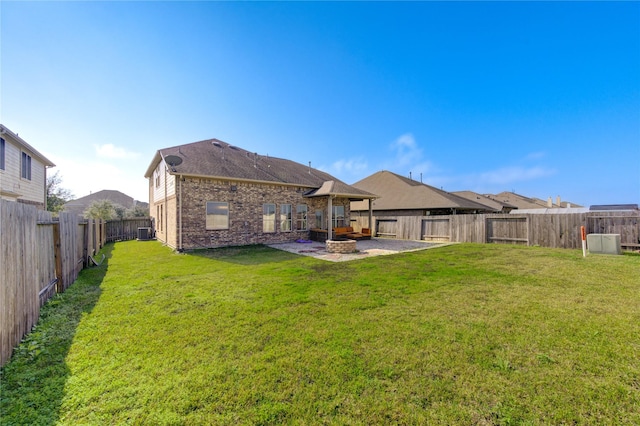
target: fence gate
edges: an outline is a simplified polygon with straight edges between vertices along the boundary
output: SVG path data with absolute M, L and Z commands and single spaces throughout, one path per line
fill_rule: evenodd
M 421 239 L 426 241 L 447 242 L 451 240 L 450 218 L 446 217 L 444 218 L 436 218 L 422 219 Z
M 513 244 L 524 245 L 529 245 L 528 230 L 529 225 L 527 217 L 518 216 L 510 217 L 501 217 L 486 217 L 486 242 L 491 243 Z
M 383 237 L 396 237 L 397 231 L 397 219 L 376 219 L 376 231 L 375 235 Z

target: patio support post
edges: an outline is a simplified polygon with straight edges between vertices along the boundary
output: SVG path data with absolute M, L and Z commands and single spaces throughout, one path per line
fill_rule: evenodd
M 333 222 L 332 213 L 332 197 L 330 194 L 328 197 L 328 212 L 327 216 L 328 220 L 327 232 L 327 237 L 328 241 L 333 239 L 332 230 L 332 220 Z
M 372 238 L 373 237 L 375 236 L 374 233 L 373 229 L 372 216 L 372 207 L 373 199 L 369 199 L 368 202 L 369 209 L 368 210 L 368 227 L 370 230 Z

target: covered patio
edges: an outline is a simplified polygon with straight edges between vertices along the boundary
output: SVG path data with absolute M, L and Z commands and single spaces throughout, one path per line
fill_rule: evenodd
M 334 227 L 345 227 L 349 225 L 350 221 L 350 202 L 354 201 L 373 200 L 379 197 L 366 191 L 357 189 L 342 182 L 333 180 L 324 182 L 321 187 L 304 194 L 304 198 L 315 198 L 321 200 L 326 200 L 326 220 L 322 220 L 322 228 L 314 228 L 310 230 L 310 236 L 312 240 L 322 241 L 327 240 L 333 240 L 336 236 L 334 233 Z M 334 217 L 334 199 L 348 200 L 349 203 L 344 207 L 345 211 L 340 224 Z M 372 223 L 372 202 L 369 202 L 369 223 Z

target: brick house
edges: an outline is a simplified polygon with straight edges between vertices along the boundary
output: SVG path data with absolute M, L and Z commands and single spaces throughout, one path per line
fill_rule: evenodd
M 47 175 L 46 174 L 47 168 L 56 166 L 54 164 L 20 137 L 0 123 L 0 198 L 21 203 L 32 205 L 42 210 L 46 210 L 47 203 L 46 184 Z
M 259 155 L 216 139 L 212 139 L 158 150 L 144 175 L 149 181 L 149 201 L 150 215 L 153 219 L 157 239 L 177 250 L 285 242 L 309 238 L 311 229 L 325 229 L 331 239 L 331 228 L 350 225 L 350 201 L 376 198 L 373 194 L 350 186 L 322 171 L 289 160 Z

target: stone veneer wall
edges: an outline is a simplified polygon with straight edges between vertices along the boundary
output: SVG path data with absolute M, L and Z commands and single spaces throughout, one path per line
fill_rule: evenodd
M 344 254 L 356 252 L 356 240 L 326 240 L 326 248 L 327 252 L 332 253 L 339 253 Z
M 228 181 L 188 177 L 177 184 L 182 186 L 178 193 L 182 195 L 182 244 L 184 249 L 208 248 L 237 245 L 265 244 L 294 241 L 298 239 L 308 239 L 310 228 L 315 227 L 315 210 L 323 209 L 326 218 L 327 198 L 302 198 L 308 188 L 290 186 Z M 225 230 L 206 230 L 206 201 L 229 202 L 229 228 Z M 264 203 L 272 203 L 276 205 L 276 217 L 275 232 L 263 232 L 262 211 Z M 281 204 L 290 204 L 292 208 L 292 231 L 280 231 L 279 210 Z M 307 204 L 307 230 L 296 230 L 296 208 L 298 204 Z M 334 200 L 347 206 L 345 213 L 348 217 L 349 200 Z

